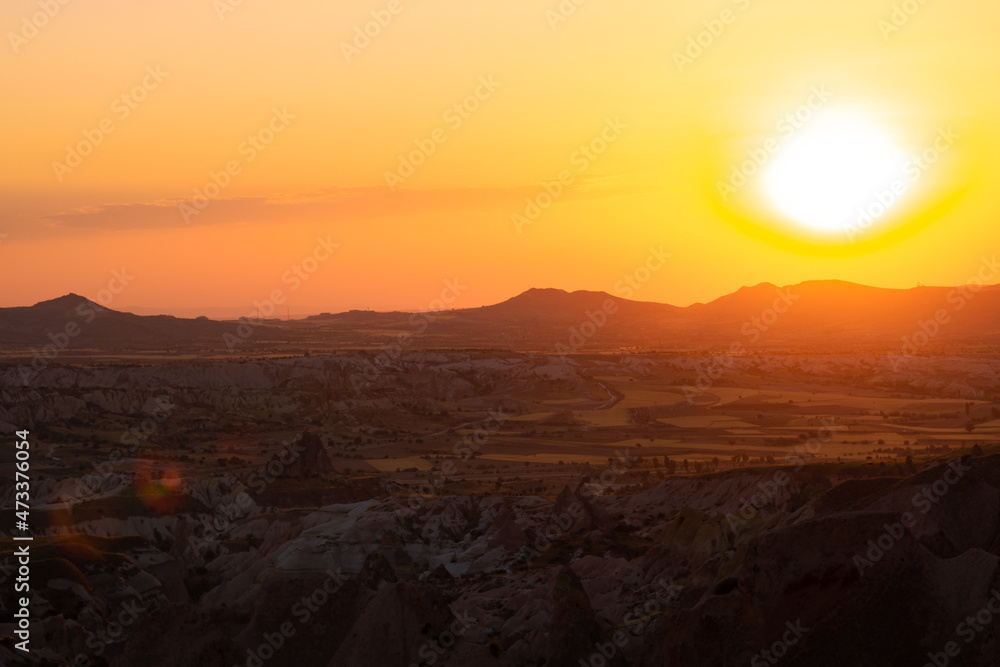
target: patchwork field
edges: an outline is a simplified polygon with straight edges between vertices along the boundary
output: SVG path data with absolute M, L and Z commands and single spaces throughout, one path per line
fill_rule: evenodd
M 404 470 L 408 468 L 415 468 L 418 470 L 430 470 L 433 466 L 426 460 L 419 457 L 405 457 L 407 458 L 384 459 L 370 459 L 365 462 L 380 472 L 393 472 L 397 470 Z

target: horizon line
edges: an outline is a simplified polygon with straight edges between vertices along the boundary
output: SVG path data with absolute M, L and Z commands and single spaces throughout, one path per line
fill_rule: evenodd
M 583 293 L 601 295 L 622 301 L 666 306 L 683 309 L 700 305 L 706 305 L 748 289 L 771 287 L 779 290 L 817 283 L 837 283 L 847 286 L 886 291 L 904 292 L 920 289 L 953 289 L 977 283 L 970 282 L 954 285 L 926 285 L 922 283 L 907 288 L 875 286 L 839 279 L 830 278 L 805 280 L 797 283 L 781 285 L 768 281 L 742 286 L 707 301 L 697 301 L 684 305 L 678 305 L 670 302 L 633 299 L 604 290 L 577 289 L 572 290 L 556 287 L 530 287 L 500 301 L 459 308 L 431 309 L 395 309 L 349 308 L 338 310 L 330 310 L 309 306 L 297 306 L 295 319 L 290 316 L 290 306 L 286 304 L 279 306 L 274 316 L 264 318 L 270 320 L 286 320 L 279 311 L 286 310 L 287 320 L 294 321 L 321 315 L 338 315 L 357 312 L 366 312 L 374 314 L 389 314 L 396 313 L 411 314 L 431 312 L 465 311 L 500 305 L 506 302 L 536 291 L 550 291 L 562 293 L 568 296 Z M 133 305 L 114 307 L 75 292 L 65 294 L 28 305 L 0 306 L 0 310 L 31 308 L 62 299 L 76 297 L 110 310 L 145 317 L 167 316 L 179 319 L 195 319 L 202 317 L 216 321 L 236 320 L 254 310 L 254 306 L 179 306 L 163 308 L 152 306 Z M 234 316 L 175 315 L 169 311 L 233 311 Z M 982 288 L 1000 287 L 1000 283 L 981 283 Z M 160 312 L 134 312 L 135 310 Z

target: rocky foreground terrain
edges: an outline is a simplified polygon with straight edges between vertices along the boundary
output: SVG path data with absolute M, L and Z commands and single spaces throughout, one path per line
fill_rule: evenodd
M 908 357 L 905 369 L 880 356 L 737 356 L 721 364 L 708 356 L 547 356 L 538 354 L 413 352 L 387 356 L 365 353 L 234 362 L 188 361 L 129 365 L 46 366 L 25 385 L 15 366 L 0 370 L 0 431 L 29 428 L 33 442 L 32 654 L 14 651 L 14 544 L 5 532 L 0 544 L 0 664 L 79 666 L 559 666 L 743 666 L 993 665 L 999 662 L 1000 455 L 994 442 L 998 361 L 991 357 Z M 710 445 L 737 452 L 749 440 L 759 451 L 782 451 L 784 456 L 733 457 L 680 471 L 673 453 Z M 599 451 L 598 464 L 529 460 L 536 443 L 555 452 Z M 5 439 L 0 501 L 7 513 L 15 496 Z M 456 456 L 453 442 L 480 442 L 484 456 Z M 721 417 L 741 420 L 737 428 L 708 425 Z M 699 386 L 695 402 L 683 400 L 689 385 Z
M 266 511 L 242 505 L 239 488 L 215 481 L 186 489 L 195 510 L 178 515 L 83 521 L 36 542 L 36 629 L 37 660 L 20 660 L 6 639 L 0 649 L 3 664 L 220 665 L 581 665 L 764 665 L 922 665 L 930 654 L 959 651 L 951 664 L 990 665 L 1000 658 L 995 611 L 1000 611 L 1000 456 L 980 456 L 930 464 L 904 477 L 846 477 L 830 465 L 775 468 L 667 480 L 646 490 L 618 497 L 599 495 L 600 485 L 581 482 L 555 498 L 467 496 L 371 499 L 316 508 Z

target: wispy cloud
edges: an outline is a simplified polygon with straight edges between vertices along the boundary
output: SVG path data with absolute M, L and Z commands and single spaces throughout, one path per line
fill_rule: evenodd
M 187 224 L 177 208 L 185 199 L 164 199 L 147 202 L 115 203 L 84 207 L 45 216 L 46 220 L 56 225 L 71 228 L 117 230 L 166 228 L 242 222 L 265 223 L 281 223 L 293 219 L 321 218 L 343 220 L 400 217 L 437 212 L 472 210 L 493 210 L 504 214 L 537 191 L 537 185 L 509 188 L 465 188 L 426 190 L 398 190 L 394 193 L 385 187 L 330 188 L 309 192 L 282 194 L 265 197 L 241 197 L 219 198 Z M 580 179 L 574 188 L 567 191 L 565 200 L 592 200 L 640 193 L 654 189 L 650 184 L 626 185 L 621 178 L 594 176 Z

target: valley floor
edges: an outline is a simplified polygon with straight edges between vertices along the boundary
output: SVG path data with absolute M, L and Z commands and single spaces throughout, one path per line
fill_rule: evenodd
M 33 615 L 31 655 L 14 650 L 14 625 L 0 625 L 0 663 L 14 665 L 522 665 L 921 665 L 943 651 L 959 664 L 989 665 L 1000 657 L 992 620 L 970 625 L 1000 587 L 1000 358 L 987 355 L 912 357 L 904 366 L 876 355 L 578 355 L 414 351 L 392 357 L 366 352 L 240 361 L 198 360 L 48 366 L 26 385 L 14 366 L 0 367 L 0 497 L 3 512 L 14 512 L 14 431 L 29 430 L 32 456 Z M 0 544 L 0 619 L 12 618 L 16 546 L 7 532 Z

